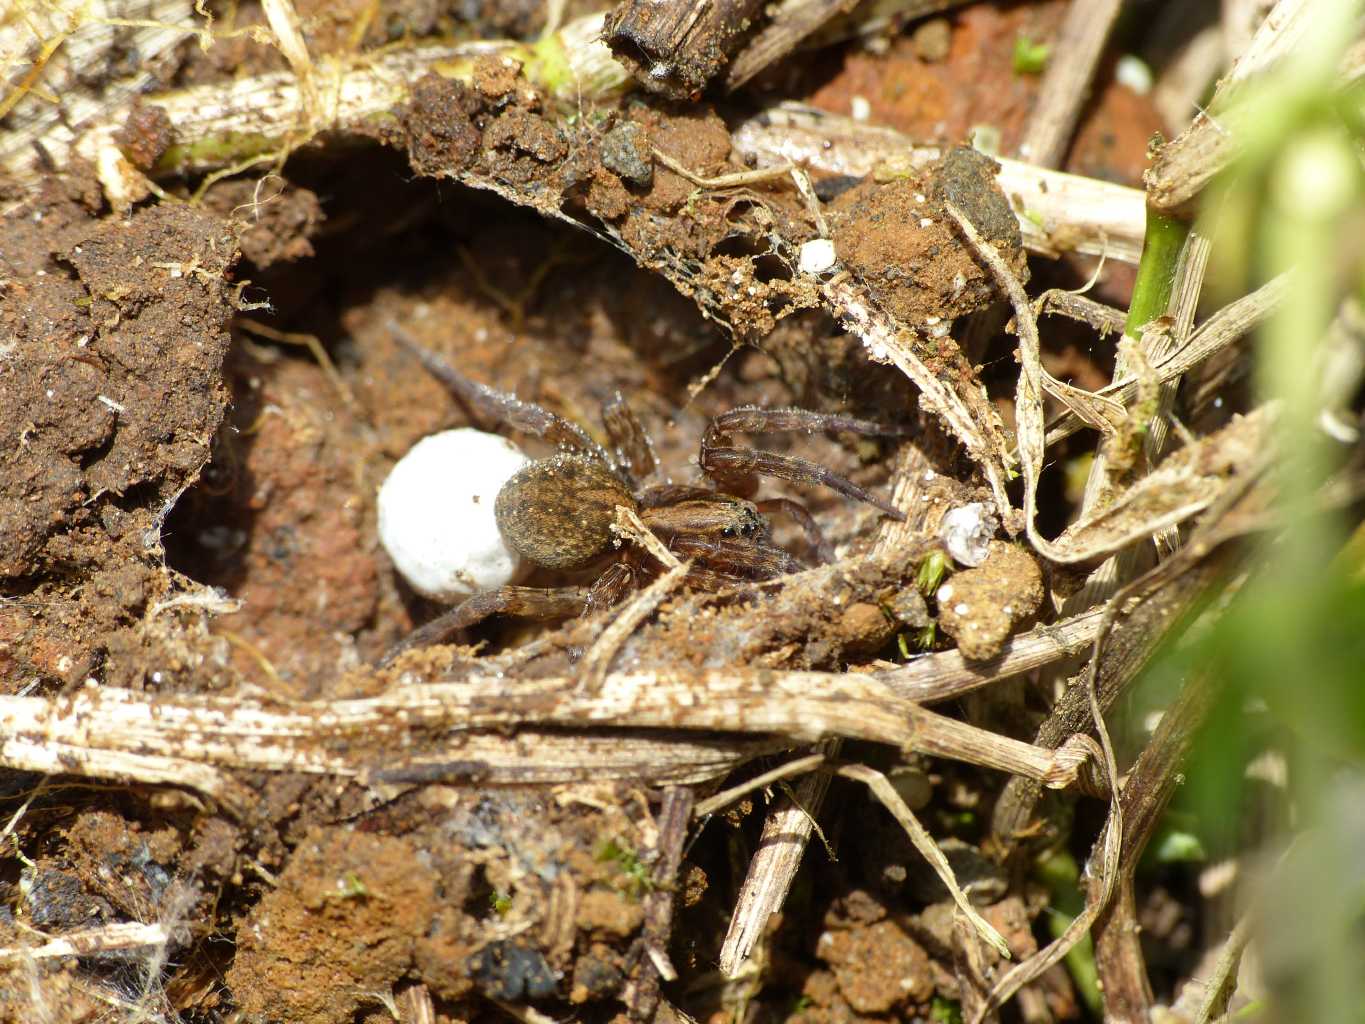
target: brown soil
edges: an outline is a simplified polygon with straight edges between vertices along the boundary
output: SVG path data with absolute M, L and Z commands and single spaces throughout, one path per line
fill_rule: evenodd
M 228 177 L 191 203 L 192 183 L 165 182 L 175 198 L 111 212 L 87 167 L 49 176 L 38 194 L 3 193 L 0 256 L 0 679 L 4 694 L 60 696 L 88 687 L 310 700 L 368 695 L 479 666 L 535 677 L 571 671 L 605 619 L 539 624 L 494 619 L 454 646 L 415 652 L 384 673 L 369 666 L 436 610 L 399 581 L 376 539 L 375 488 L 417 439 L 470 418 L 392 337 L 393 321 L 472 377 L 553 409 L 601 438 L 601 403 L 622 392 L 652 437 L 666 477 L 695 483 L 698 442 L 709 416 L 745 404 L 836 410 L 920 430 L 955 501 L 981 491 L 967 464 L 914 409 L 914 390 L 896 370 L 869 362 L 765 238 L 801 244 L 818 230 L 789 188 L 706 191 L 662 166 L 637 173 L 652 145 L 702 177 L 737 172 L 721 110 L 630 102 L 565 126 L 524 78 L 490 61 L 465 85 L 430 74 L 377 144 L 300 155 L 277 174 Z M 444 1021 L 500 1020 L 506 1005 L 602 1023 L 654 1008 L 662 955 L 681 971 L 667 998 L 699 1019 L 737 1005 L 711 968 L 767 805 L 761 792 L 692 831 L 682 871 L 658 877 L 670 854 L 656 789 L 626 785 L 504 788 L 349 781 L 280 771 L 241 778 L 257 805 L 236 819 L 186 789 L 38 777 L 0 773 L 4 821 L 31 794 L 0 878 L 0 947 L 119 922 L 165 923 L 168 946 L 0 966 L 0 1022 L 83 1021 L 138 1006 L 153 1020 L 339 1023 L 387 1020 L 391 1001 L 421 987 Z M 971 658 L 987 658 L 1039 608 L 1039 569 L 1019 547 L 999 541 L 986 565 L 951 577 L 956 611 L 923 602 L 914 571 L 936 542 L 925 538 L 893 563 L 872 558 L 880 513 L 817 488 L 764 482 L 762 495 L 800 498 L 844 560 L 803 575 L 801 585 L 676 593 L 620 649 L 617 665 L 856 670 L 903 658 L 901 645 L 932 616 Z M 961 934 L 904 834 L 859 790 L 841 783 L 817 840 L 787 908 L 766 939 L 767 979 L 751 992 L 763 1019 L 829 1022 L 921 1020 L 962 998 Z M 827 209 L 846 269 L 887 309 L 918 325 L 947 321 L 998 300 L 987 275 L 951 232 L 941 204 L 949 197 L 1027 274 L 1017 230 L 985 160 L 954 157 L 918 178 L 858 184 Z M 1062 4 L 970 8 L 953 19 L 946 55 L 904 36 L 884 55 L 855 53 L 807 99 L 843 111 L 851 94 L 867 95 L 876 120 L 954 141 L 985 119 L 1015 139 L 1035 85 L 1013 76 L 979 108 L 963 98 L 984 68 L 1006 68 L 1015 31 L 1052 32 Z M 1019 958 L 1035 950 L 1045 898 L 1025 880 L 1004 881 L 982 841 L 999 780 L 970 768 L 924 763 L 926 822 L 985 866 L 973 894 Z M 533 33 L 542 4 L 387 4 L 298 5 L 315 56 L 437 31 L 474 7 L 484 34 Z M 896 440 L 821 434 L 761 437 L 763 448 L 807 457 L 883 494 L 895 468 Z M 1109 89 L 1092 111 L 1072 166 L 1134 180 L 1145 136 Z M 208 53 L 184 52 L 180 83 L 285 66 L 276 53 L 239 33 Z M 618 236 L 639 265 L 587 233 L 446 180 L 470 169 Z M 122 145 L 151 168 L 171 128 L 150 107 L 129 119 Z M 1067 975 L 1055 970 L 1034 987 L 1054 1020 L 1079 1015 Z M 970 363 L 947 337 L 938 369 L 970 374 Z M 775 542 L 804 557 L 800 531 L 779 523 Z M 727 359 L 734 341 L 749 342 L 702 389 L 688 386 Z M 890 767 L 890 751 L 855 748 L 847 756 Z M 658 935 L 659 906 L 677 904 L 673 935 Z M 237 25 L 259 23 L 259 11 L 244 4 Z M 567 581 L 542 570 L 532 585 Z

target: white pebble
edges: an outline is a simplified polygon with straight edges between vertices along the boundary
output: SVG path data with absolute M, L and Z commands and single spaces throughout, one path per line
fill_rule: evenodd
M 872 110 L 870 102 L 867 98 L 860 95 L 856 95 L 850 98 L 850 114 L 853 120 L 861 122 L 865 122 L 870 119 Z
M 836 251 L 833 241 L 829 239 L 818 238 L 806 242 L 801 246 L 799 254 L 799 268 L 803 273 L 812 274 L 821 274 L 826 272 L 834 266 L 836 261 Z
M 944 516 L 940 529 L 940 538 L 951 557 L 960 565 L 974 567 L 980 565 L 986 558 L 990 542 L 1000 525 L 992 504 L 980 502 L 973 502 L 951 510 Z
M 1145 96 L 1151 92 L 1153 85 L 1153 74 L 1151 68 L 1141 59 L 1133 55 L 1124 55 L 1118 60 L 1115 70 L 1115 78 L 1118 83 L 1126 86 L 1138 95 Z
M 515 580 L 522 571 L 521 559 L 504 544 L 493 515 L 496 497 L 503 484 L 530 459 L 504 437 L 462 427 L 423 438 L 394 466 L 378 494 L 378 523 L 380 539 L 398 571 L 417 593 L 441 602 L 455 603 L 475 592 L 503 586 Z

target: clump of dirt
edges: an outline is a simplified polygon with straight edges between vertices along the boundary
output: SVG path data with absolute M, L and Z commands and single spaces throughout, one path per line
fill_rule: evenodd
M 651 890 L 658 832 L 646 821 L 633 821 L 621 810 L 632 805 L 625 793 L 564 791 L 559 797 L 471 792 L 437 786 L 413 791 L 355 825 L 316 826 L 305 833 L 280 876 L 244 920 L 227 982 L 242 1009 L 250 1016 L 317 1024 L 348 1020 L 405 976 L 421 981 L 439 999 L 455 1006 L 477 994 L 508 1001 L 558 998 L 587 1003 L 614 998 L 638 971 L 653 970 L 647 959 L 621 955 L 644 921 L 643 900 Z
M 126 685 L 140 685 L 146 673 L 146 644 L 156 642 L 141 620 L 148 607 L 172 586 L 160 565 L 160 524 L 171 504 L 209 459 L 209 444 L 227 402 L 219 371 L 228 345 L 227 322 L 237 302 L 229 272 L 238 255 L 232 232 L 214 216 L 184 207 L 164 204 L 138 211 L 126 220 L 100 220 L 97 193 L 85 178 L 52 179 L 44 192 L 23 199 L 0 224 L 6 286 L 0 293 L 0 324 L 8 340 L 0 357 L 0 444 L 11 454 L 0 469 L 0 581 L 28 593 L 28 600 L 7 605 L 0 620 L 0 657 L 9 686 L 20 686 L 27 678 L 81 680 L 101 661 L 110 661 L 105 678 Z
M 939 623 L 944 631 L 955 639 L 964 656 L 973 660 L 986 660 L 996 656 L 1018 623 L 1027 620 L 1037 611 L 1043 596 L 1041 571 L 1035 559 L 1020 546 L 996 540 L 991 542 L 986 560 L 979 566 L 956 573 L 938 589 Z
M 948 202 L 960 209 L 987 241 L 997 246 L 1016 275 L 1027 281 L 1028 271 L 1019 228 L 1007 200 L 993 179 L 999 165 L 973 150 L 956 146 L 938 164 L 914 176 L 880 184 L 871 180 L 842 194 L 832 205 L 831 225 L 836 248 L 843 262 L 900 322 L 923 331 L 945 334 L 950 320 L 990 304 L 997 296 L 993 280 L 963 243 L 944 206 Z
M 272 176 L 255 181 L 231 180 L 218 183 L 204 196 L 204 208 L 218 214 L 233 225 L 242 257 L 261 271 L 279 263 L 288 263 L 312 257 L 315 252 L 312 242 L 325 217 L 316 193 Z

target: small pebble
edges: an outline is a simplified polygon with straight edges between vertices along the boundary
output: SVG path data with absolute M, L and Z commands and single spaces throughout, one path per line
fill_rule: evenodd
M 837 257 L 833 240 L 820 238 L 808 241 L 801 246 L 799 254 L 799 268 L 803 273 L 812 274 L 822 274 L 834 267 Z
M 986 559 L 990 542 L 1001 525 L 990 503 L 973 502 L 951 510 L 944 516 L 940 529 L 940 537 L 949 554 L 959 566 L 977 567 Z

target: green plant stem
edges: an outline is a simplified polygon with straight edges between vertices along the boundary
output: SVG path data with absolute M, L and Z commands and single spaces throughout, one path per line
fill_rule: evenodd
M 1125 327 L 1125 334 L 1136 338 L 1141 327 L 1166 313 L 1174 287 L 1180 256 L 1190 230 L 1188 222 L 1161 212 L 1148 204 L 1143 248 Z

